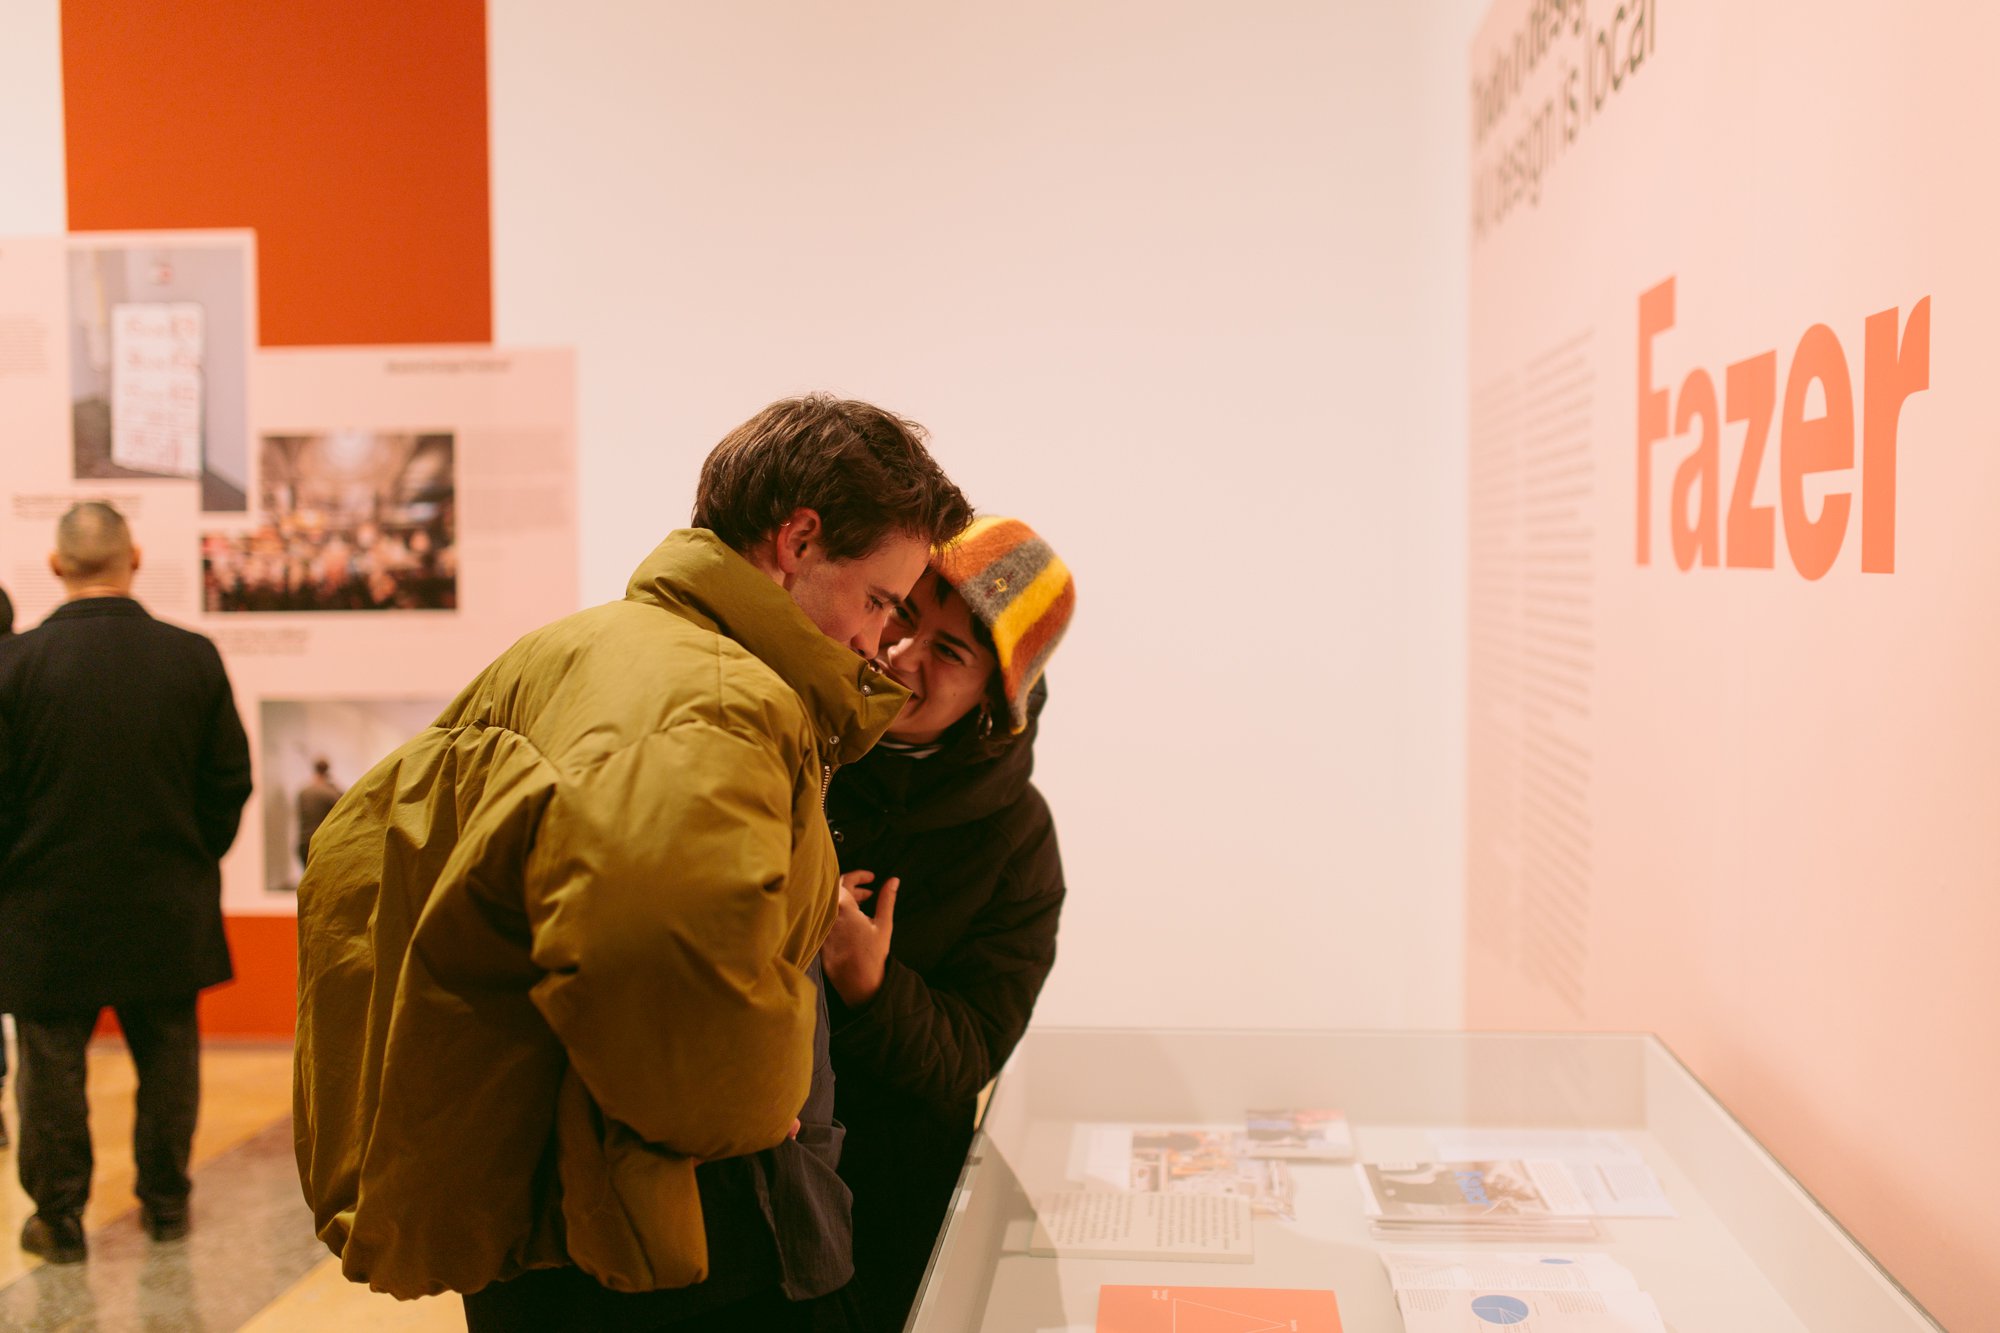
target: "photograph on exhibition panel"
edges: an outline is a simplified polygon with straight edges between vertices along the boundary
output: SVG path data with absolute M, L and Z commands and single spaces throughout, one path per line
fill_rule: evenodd
M 430 725 L 446 707 L 443 700 L 327 699 L 268 699 L 261 702 L 260 773 L 264 841 L 265 889 L 272 893 L 295 893 L 311 838 L 344 791 L 384 757 Z
M 339 431 L 318 434 L 266 435 L 260 445 L 261 522 L 246 531 L 211 531 L 203 534 L 204 607 L 209 613 L 456 610 L 458 582 L 455 521 L 454 436 L 448 433 Z
M 204 512 L 243 513 L 249 492 L 248 355 L 253 339 L 248 242 L 95 245 L 77 240 L 69 253 L 70 389 L 75 479 L 180 479 L 198 481 Z

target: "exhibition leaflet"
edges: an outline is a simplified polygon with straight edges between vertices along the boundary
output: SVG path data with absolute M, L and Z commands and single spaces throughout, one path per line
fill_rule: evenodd
M 1667 1333 L 1657 1307 L 1649 1295 L 1635 1292 L 1548 1291 L 1472 1289 L 1444 1290 L 1426 1288 L 1398 1291 L 1396 1300 L 1404 1321 L 1404 1333 L 1491 1333 L 1497 1327 L 1507 1327 L 1517 1333 Z
M 1507 1290 L 1629 1292 L 1640 1289 L 1632 1273 L 1606 1253 L 1557 1254 L 1522 1252 L 1438 1251 L 1389 1251 L 1380 1255 L 1394 1289 L 1498 1289 Z

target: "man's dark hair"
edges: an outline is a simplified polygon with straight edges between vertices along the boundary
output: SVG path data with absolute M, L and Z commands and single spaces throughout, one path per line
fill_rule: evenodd
M 728 434 L 703 462 L 692 519 L 693 525 L 711 530 L 729 547 L 743 553 L 771 534 L 800 507 L 816 510 L 823 526 L 821 541 L 830 559 L 849 560 L 867 555 L 892 533 L 907 533 L 935 546 L 957 535 L 972 519 L 971 507 L 924 447 L 924 428 L 870 404 L 817 393 L 776 402 Z
M 5 638 L 13 633 L 15 614 L 15 609 L 4 587 L 0 587 L 0 638 Z

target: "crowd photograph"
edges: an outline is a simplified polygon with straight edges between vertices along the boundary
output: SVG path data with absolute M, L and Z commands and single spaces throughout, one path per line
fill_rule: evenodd
M 458 606 L 453 436 L 355 432 L 317 436 L 265 436 L 259 451 L 263 522 L 246 532 L 210 530 L 202 535 L 203 603 L 208 612 L 450 610 Z

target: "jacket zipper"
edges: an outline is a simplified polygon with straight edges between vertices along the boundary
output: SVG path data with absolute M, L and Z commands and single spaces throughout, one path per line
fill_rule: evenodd
M 821 805 L 823 816 L 825 812 L 826 802 L 833 770 L 831 764 L 824 764 L 821 793 Z

